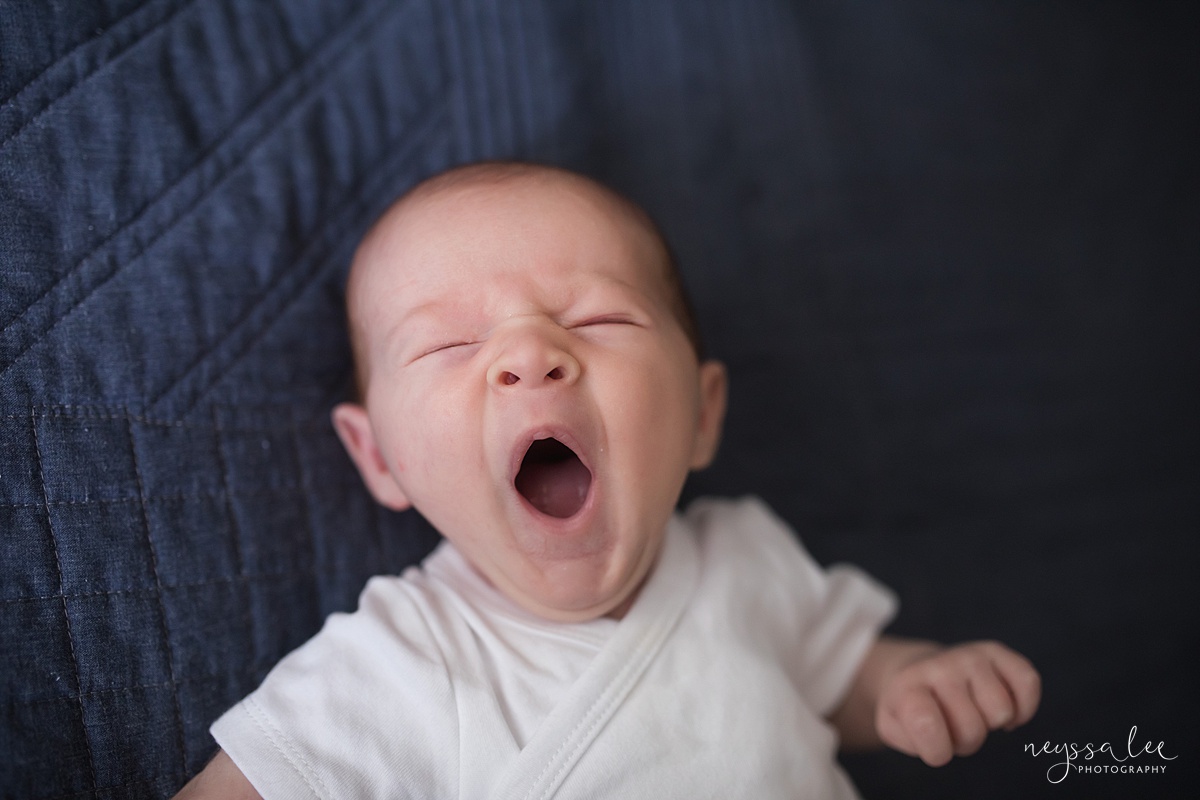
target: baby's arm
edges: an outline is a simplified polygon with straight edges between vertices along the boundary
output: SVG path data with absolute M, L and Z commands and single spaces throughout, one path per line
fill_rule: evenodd
M 917 756 L 931 766 L 945 765 L 953 755 L 966 756 L 979 749 L 990 730 L 1015 728 L 1031 719 L 1040 701 L 1040 677 L 1027 659 L 997 642 L 975 642 L 947 648 L 930 642 L 881 637 L 867 654 L 843 703 L 830 717 L 846 749 L 863 749 L 885 744 L 907 754 Z
M 201 800 L 205 798 L 216 798 L 228 800 L 263 800 L 241 771 L 223 750 L 218 750 L 217 754 L 201 772 L 197 775 L 175 796 L 175 800 Z

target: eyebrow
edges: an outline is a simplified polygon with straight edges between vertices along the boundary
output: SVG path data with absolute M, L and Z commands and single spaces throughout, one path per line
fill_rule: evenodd
M 381 343 L 386 350 L 397 346 L 397 339 L 402 339 L 404 332 L 425 319 L 432 321 L 438 318 L 439 311 L 445 304 L 437 300 L 432 300 L 421 304 L 403 313 L 400 318 L 383 332 Z
M 399 328 L 408 324 L 414 319 L 420 319 L 424 317 L 436 317 L 446 304 L 444 301 L 436 300 L 430 300 L 412 308 L 403 313 L 392 328 L 394 329 Z

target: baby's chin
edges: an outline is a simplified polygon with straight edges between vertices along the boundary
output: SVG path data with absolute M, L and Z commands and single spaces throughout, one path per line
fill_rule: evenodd
M 636 587 L 633 591 L 610 597 L 595 603 L 585 601 L 566 603 L 556 599 L 513 598 L 517 603 L 530 613 L 544 620 L 559 623 L 583 623 L 604 618 L 620 620 L 626 614 L 636 598 L 637 592 Z
M 611 587 L 597 580 L 595 574 L 587 568 L 577 564 L 563 564 L 556 566 L 533 585 L 506 591 L 504 587 L 498 587 L 511 600 L 530 613 L 552 622 L 577 623 L 603 618 L 621 619 L 630 608 L 646 578 L 645 571 L 635 566 L 627 577 Z

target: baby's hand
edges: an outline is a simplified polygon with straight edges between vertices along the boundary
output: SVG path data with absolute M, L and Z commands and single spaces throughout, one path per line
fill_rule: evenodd
M 997 642 L 974 642 L 937 651 L 913 661 L 892 674 L 880 691 L 875 718 L 877 732 L 884 743 L 906 754 L 917 756 L 931 766 L 944 766 L 954 755 L 965 756 L 973 753 L 981 747 L 989 731 L 1001 728 L 1010 730 L 1026 722 L 1033 716 L 1040 699 L 1040 677 L 1029 660 Z

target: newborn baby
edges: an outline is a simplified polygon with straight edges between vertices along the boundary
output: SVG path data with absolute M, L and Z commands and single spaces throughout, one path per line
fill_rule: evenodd
M 370 580 L 354 614 L 334 614 L 316 637 L 281 662 L 260 688 L 212 726 L 221 751 L 180 797 L 856 797 L 835 759 L 836 748 L 887 744 L 936 766 L 979 749 L 990 730 L 1026 723 L 1039 703 L 1039 676 L 1026 659 L 997 643 L 981 642 L 951 647 L 878 635 L 895 610 L 892 594 L 852 567 L 818 568 L 783 523 L 758 500 L 700 500 L 681 513 L 675 509 L 686 476 L 713 460 L 726 404 L 726 369 L 706 358 L 671 255 L 656 227 L 636 205 L 589 179 L 559 169 L 516 163 L 487 163 L 458 168 L 422 183 L 395 203 L 370 230 L 355 255 L 346 294 L 360 397 L 334 409 L 335 428 L 373 497 L 390 509 L 416 508 L 446 539 L 420 567 Z

